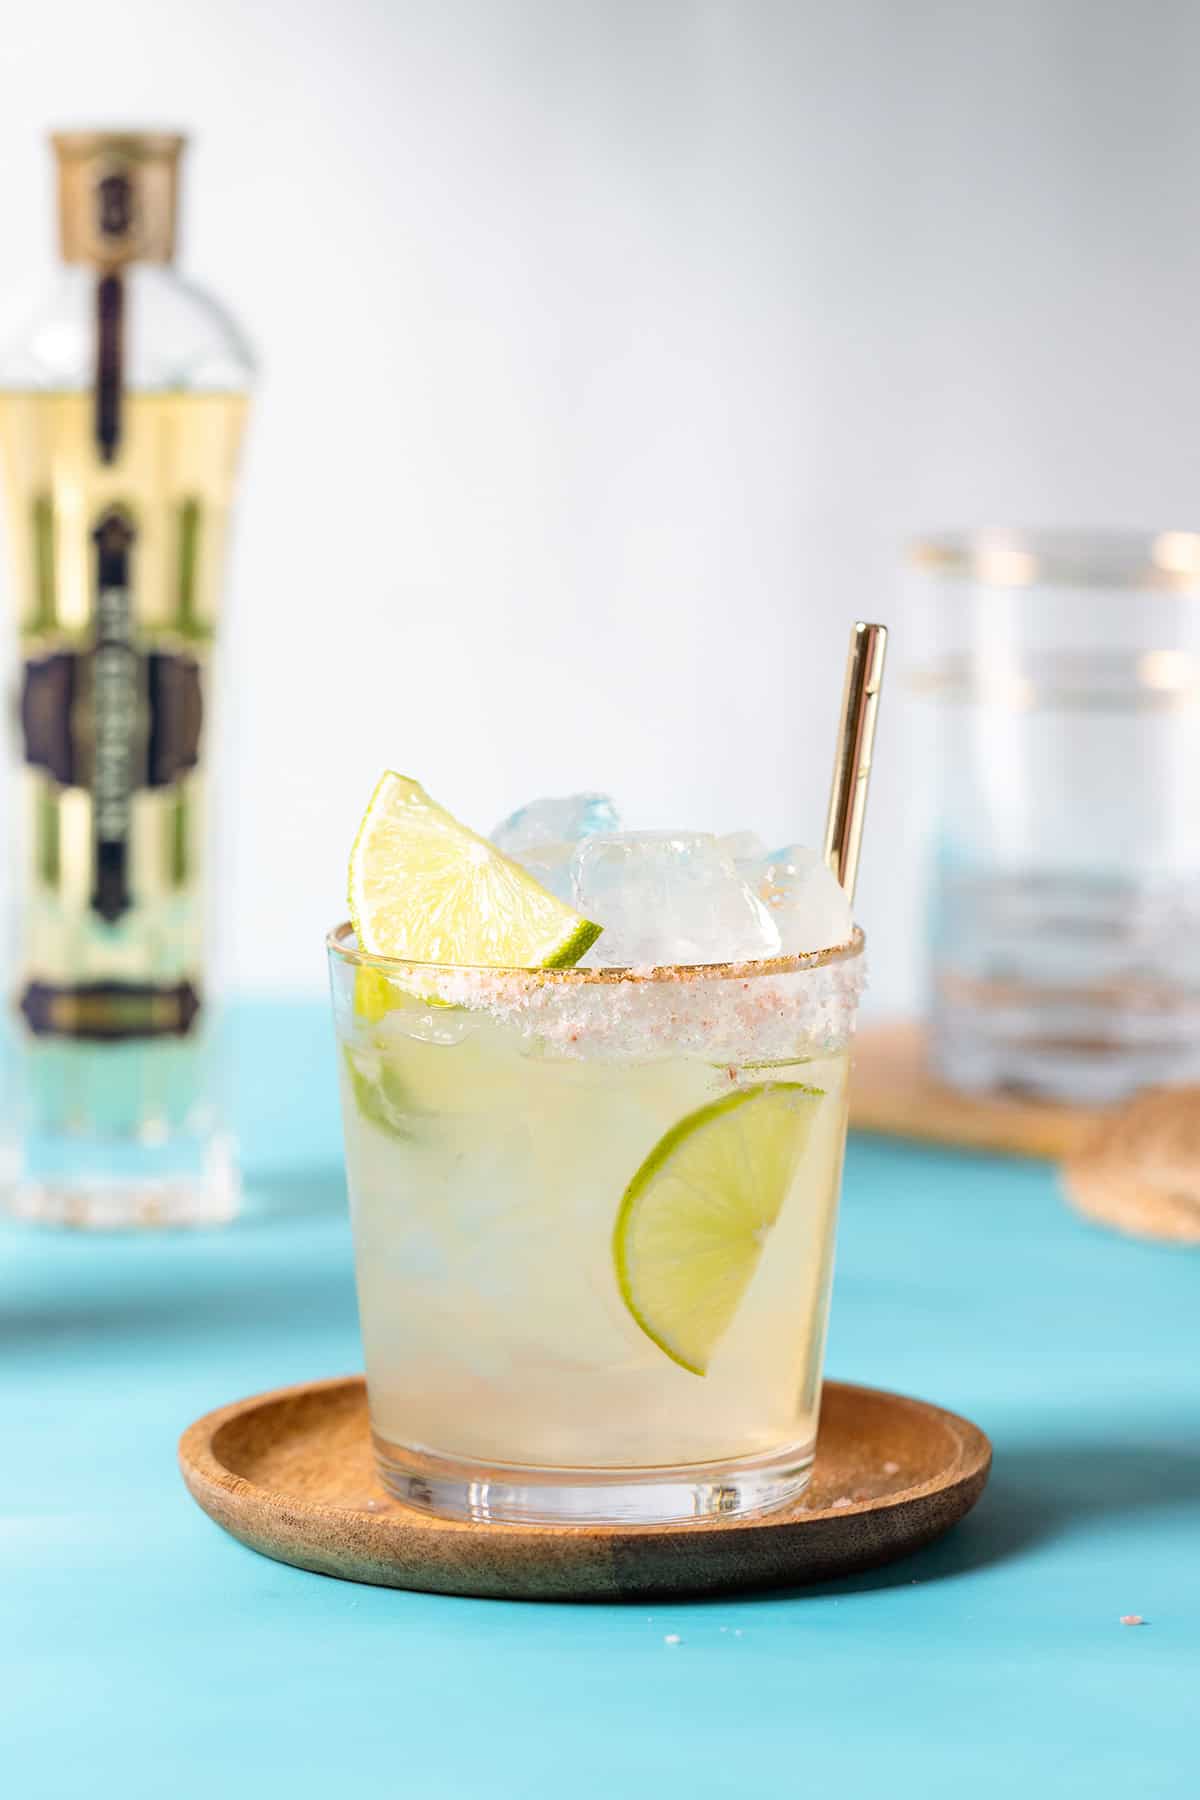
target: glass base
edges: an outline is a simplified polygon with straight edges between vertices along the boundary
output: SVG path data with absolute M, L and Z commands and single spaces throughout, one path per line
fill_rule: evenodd
M 111 1043 L 48 1037 L 41 1040 L 14 1033 L 11 1022 L 4 1052 L 0 1138 L 0 1208 L 25 1221 L 89 1230 L 219 1225 L 236 1217 L 241 1196 L 235 1141 L 217 1104 L 215 1059 L 218 1042 L 211 1029 L 179 1039 L 137 1038 Z
M 12 1216 L 31 1223 L 85 1230 L 107 1230 L 214 1226 L 228 1224 L 239 1212 L 241 1187 L 232 1138 L 221 1135 L 208 1140 L 203 1160 L 188 1168 L 154 1168 L 155 1157 L 142 1151 L 136 1172 L 119 1175 L 96 1172 L 85 1167 L 52 1172 L 34 1171 L 25 1160 L 15 1156 L 0 1185 L 0 1204 Z
M 372 1433 L 379 1475 L 388 1492 L 406 1505 L 442 1517 L 465 1522 L 594 1526 L 669 1525 L 715 1517 L 736 1517 L 779 1510 L 797 1498 L 809 1484 L 815 1445 L 789 1445 L 762 1458 L 671 1467 L 618 1470 L 480 1466 L 435 1457 L 395 1444 Z

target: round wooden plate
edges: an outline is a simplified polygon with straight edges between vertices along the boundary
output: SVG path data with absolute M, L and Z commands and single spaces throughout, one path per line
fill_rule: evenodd
M 627 1598 L 814 1582 L 882 1564 L 931 1542 L 967 1513 L 983 1491 L 991 1461 L 990 1443 L 974 1425 L 938 1407 L 888 1392 L 833 1382 L 825 1386 L 813 1483 L 797 1505 L 781 1512 L 738 1520 L 702 1520 L 675 1527 L 576 1527 L 473 1524 L 439 1520 L 388 1498 L 374 1474 L 364 1382 L 356 1376 L 304 1384 L 234 1403 L 200 1418 L 179 1443 L 182 1474 L 196 1502 L 226 1531 L 260 1553 L 307 1570 L 372 1584 L 470 1596 L 554 1600 Z

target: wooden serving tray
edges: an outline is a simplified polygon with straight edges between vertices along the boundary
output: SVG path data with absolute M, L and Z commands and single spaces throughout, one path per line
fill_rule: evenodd
M 917 1024 L 905 1022 L 870 1028 L 856 1035 L 850 1091 L 850 1125 L 853 1130 L 1011 1154 L 1060 1160 L 1074 1153 L 1095 1130 L 1104 1109 L 999 1096 L 969 1096 L 943 1085 L 927 1066 L 924 1030 Z
M 360 1582 L 449 1594 L 546 1600 L 615 1599 L 809 1583 L 887 1563 L 932 1541 L 965 1515 L 982 1493 L 992 1460 L 988 1439 L 971 1423 L 936 1406 L 883 1391 L 833 1382 L 825 1387 L 813 1483 L 800 1502 L 785 1511 L 739 1520 L 702 1520 L 680 1526 L 597 1527 L 473 1524 L 442 1520 L 406 1507 L 386 1495 L 375 1475 L 363 1379 L 354 1377 L 313 1382 L 236 1402 L 201 1418 L 186 1431 L 179 1446 L 182 1474 L 196 1502 L 223 1528 L 255 1551 L 297 1567 Z

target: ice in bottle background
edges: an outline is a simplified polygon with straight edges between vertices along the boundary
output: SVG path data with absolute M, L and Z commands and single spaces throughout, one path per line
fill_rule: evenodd
M 17 632 L 8 808 L 12 826 L 7 924 L 9 1010 L 4 1091 L 4 1200 L 24 1216 L 80 1225 L 198 1222 L 231 1216 L 239 1191 L 233 1145 L 214 1088 L 210 931 L 214 661 L 229 518 L 252 362 L 241 335 L 216 302 L 174 272 L 180 137 L 88 132 L 55 136 L 63 274 L 46 303 L 0 358 L 0 463 L 3 473 L 6 583 Z

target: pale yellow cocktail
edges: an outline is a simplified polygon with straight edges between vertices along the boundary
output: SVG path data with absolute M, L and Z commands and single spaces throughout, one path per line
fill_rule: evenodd
M 637 973 L 453 971 L 396 966 L 388 974 L 394 1005 L 374 1020 L 356 1010 L 357 960 L 346 932 L 332 940 L 348 1172 L 372 1420 L 382 1471 L 397 1494 L 439 1510 L 504 1517 L 659 1518 L 778 1505 L 803 1486 L 813 1453 L 845 1123 L 847 1044 L 858 984 L 859 944 L 823 957 L 732 969 Z

